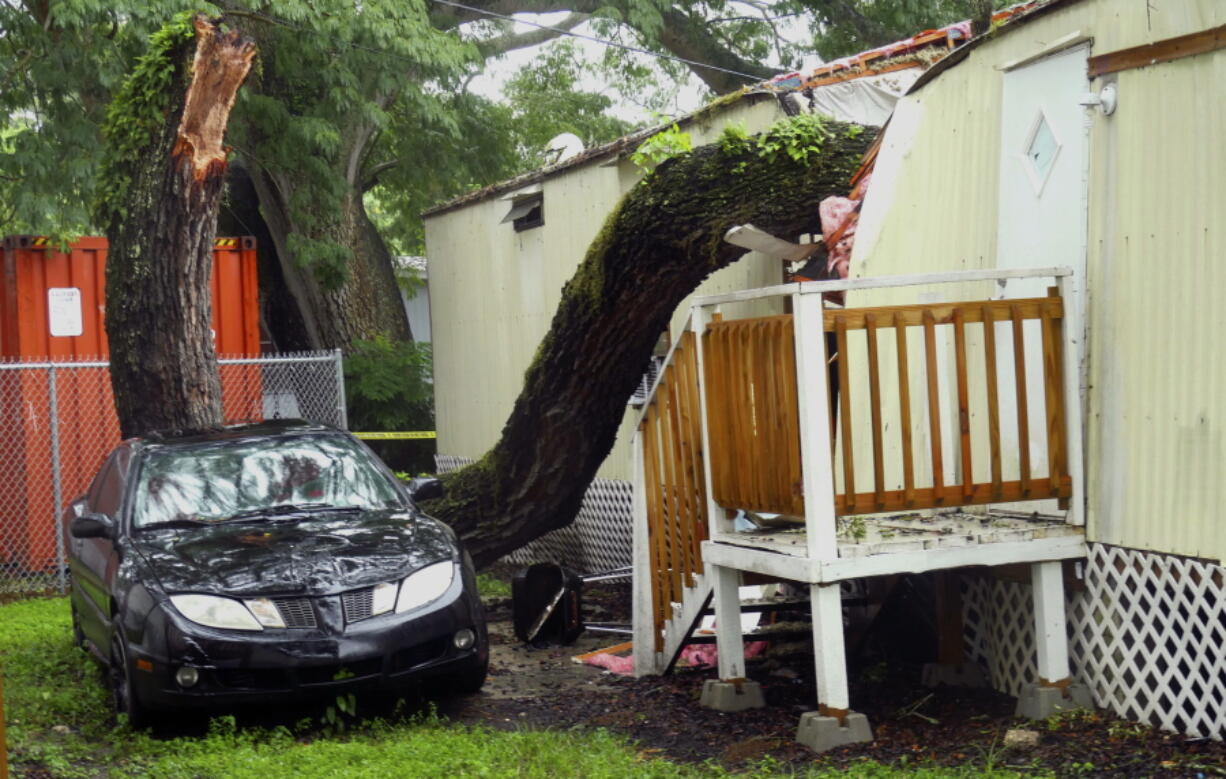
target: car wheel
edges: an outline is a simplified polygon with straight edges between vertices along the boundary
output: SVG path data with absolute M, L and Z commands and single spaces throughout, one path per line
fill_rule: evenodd
M 85 638 L 81 625 L 80 616 L 75 602 L 70 597 L 71 622 L 72 638 L 74 646 L 84 649 L 86 645 Z
M 126 714 L 130 728 L 137 729 L 147 724 L 146 712 L 137 699 L 131 679 L 131 673 L 126 643 L 119 634 L 112 636 L 109 672 L 113 709 L 116 715 Z
M 486 680 L 488 673 L 488 657 L 485 662 L 481 663 L 478 667 L 465 672 L 457 673 L 448 677 L 445 689 L 458 694 L 472 694 L 480 691 Z

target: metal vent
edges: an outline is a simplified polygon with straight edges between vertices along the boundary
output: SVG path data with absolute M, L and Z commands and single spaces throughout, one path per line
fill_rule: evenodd
M 346 623 L 354 623 L 371 617 L 373 608 L 373 588 L 366 588 L 341 594 Z
M 313 628 L 317 627 L 316 617 L 310 600 L 306 598 L 276 598 L 274 603 L 287 628 Z

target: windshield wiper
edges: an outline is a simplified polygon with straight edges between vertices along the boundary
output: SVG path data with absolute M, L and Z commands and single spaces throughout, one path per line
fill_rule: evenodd
M 215 524 L 215 521 L 204 520 L 196 518 L 178 517 L 173 519 L 152 523 L 138 527 L 138 530 L 173 528 L 191 528 Z
M 328 504 L 280 504 L 278 505 L 247 510 L 232 515 L 223 521 L 229 522 L 240 521 L 278 520 L 283 521 L 291 515 L 299 515 L 318 512 L 343 513 L 362 511 L 361 507 L 351 506 L 336 506 Z

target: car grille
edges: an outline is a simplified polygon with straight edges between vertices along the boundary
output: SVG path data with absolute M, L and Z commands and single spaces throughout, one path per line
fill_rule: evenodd
M 317 628 L 315 613 L 310 600 L 306 598 L 277 598 L 273 601 L 279 613 L 287 628 Z
M 367 619 L 372 616 L 373 604 L 373 588 L 366 588 L 341 594 L 346 623 L 352 623 Z

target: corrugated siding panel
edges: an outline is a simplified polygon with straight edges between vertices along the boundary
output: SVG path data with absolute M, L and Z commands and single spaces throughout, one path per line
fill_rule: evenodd
M 434 360 L 436 419 L 439 453 L 478 457 L 495 443 L 521 389 L 524 374 L 550 324 L 564 284 L 572 276 L 593 238 L 624 192 L 638 180 L 639 172 L 629 161 L 607 167 L 600 161 L 543 181 L 544 226 L 516 234 L 510 224 L 499 224 L 510 206 L 509 201 L 492 198 L 426 220 Z M 752 255 L 708 278 L 695 294 L 709 294 L 780 283 L 780 263 Z M 774 121 L 782 113 L 773 99 L 741 103 L 715 121 L 690 128 L 697 144 L 712 141 L 728 121 L 743 122 L 752 133 Z M 633 408 L 624 421 L 615 446 L 599 473 L 600 478 L 629 480 Z M 674 336 L 682 326 L 690 305 L 687 299 L 673 319 Z M 753 312 L 778 313 L 778 307 L 756 306 Z
M 1097 541 L 1215 559 L 1226 558 L 1219 487 L 1226 472 L 1226 362 L 1223 358 L 1226 309 L 1221 298 L 1226 286 L 1226 157 L 1222 143 L 1226 130 L 1222 85 L 1226 83 L 1226 50 L 1119 74 L 1120 109 L 1095 129 L 1094 187 L 1096 194 L 1092 222 L 1099 239 L 1097 263 L 1092 272 L 1092 381 L 1090 446 L 1092 513 Z
M 1088 265 L 1091 387 L 1087 413 L 1090 534 L 1102 542 L 1215 559 L 1226 558 L 1226 536 L 1214 530 L 1219 510 L 1213 488 L 1226 472 L 1222 395 L 1226 386 L 1221 334 L 1226 328 L 1226 314 L 1215 295 L 1226 287 L 1226 238 L 1222 234 L 1222 215 L 1226 213 L 1226 157 L 1220 140 L 1226 136 L 1222 86 L 1226 81 L 1226 52 L 1219 52 L 1119 74 L 1120 107 L 1113 117 L 1092 116 Z M 1204 0 L 1152 4 L 1086 0 L 1000 35 L 899 105 L 887 134 L 861 220 L 852 267 L 858 277 L 988 267 L 995 264 L 999 163 L 1001 66 L 1031 57 L 1054 40 L 1092 36 L 1091 56 L 1226 24 L 1226 3 Z M 852 297 L 855 306 L 990 294 L 980 288 L 897 291 Z

